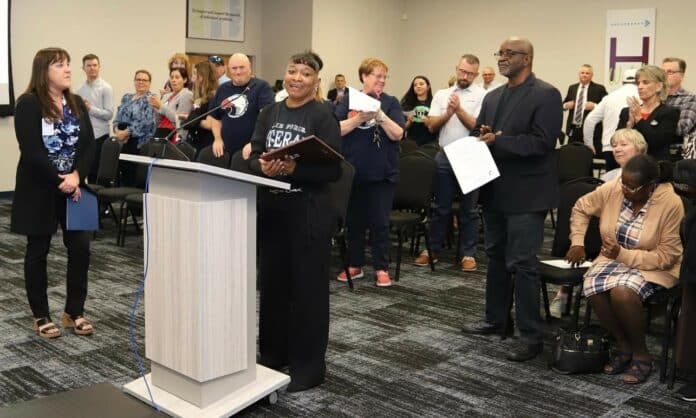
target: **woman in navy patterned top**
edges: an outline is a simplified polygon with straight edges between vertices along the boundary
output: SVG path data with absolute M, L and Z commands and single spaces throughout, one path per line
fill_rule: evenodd
M 117 139 L 123 146 L 121 152 L 132 154 L 137 154 L 144 143 L 153 137 L 156 125 L 155 120 L 155 112 L 148 102 L 148 98 L 153 95 L 150 91 L 151 81 L 151 75 L 147 70 L 141 69 L 136 71 L 134 78 L 135 93 L 128 93 L 123 96 L 116 115 L 113 121 L 114 132 Z M 122 162 L 120 166 L 121 172 L 121 183 L 125 186 L 135 186 L 135 168 L 132 163 Z
M 94 327 L 83 315 L 87 289 L 87 276 L 89 265 L 90 232 L 66 230 L 66 197 L 78 201 L 81 197 L 81 190 L 93 158 L 94 136 L 88 113 L 81 98 L 70 91 L 71 82 L 70 55 L 59 47 L 39 50 L 33 60 L 31 80 L 27 89 L 18 99 L 15 111 L 15 130 L 20 152 L 12 210 L 11 231 L 27 236 L 24 270 L 27 293 L 34 320 L 34 329 L 40 337 L 49 339 L 59 337 L 61 332 L 50 318 L 47 294 L 47 259 L 52 235 L 60 222 L 63 232 L 63 241 L 68 250 L 67 281 L 67 297 L 62 322 L 63 328 L 73 328 L 77 335 L 91 335 Z

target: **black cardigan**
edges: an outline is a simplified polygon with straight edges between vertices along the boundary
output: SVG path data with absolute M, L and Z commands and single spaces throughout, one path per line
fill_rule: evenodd
M 16 180 L 11 217 L 11 231 L 22 235 L 46 235 L 54 233 L 57 228 L 56 197 L 62 195 L 57 186 L 62 182 L 57 171 L 49 160 L 42 136 L 42 116 L 38 98 L 30 93 L 19 96 L 15 109 L 15 131 L 20 150 L 20 157 L 16 174 Z M 80 174 L 80 183 L 84 185 L 84 180 L 88 173 L 94 157 L 94 134 L 87 110 L 80 96 L 72 95 L 81 112 L 79 119 L 80 129 L 77 145 L 74 168 Z
M 648 154 L 654 157 L 658 160 L 670 160 L 669 147 L 676 134 L 677 125 L 680 117 L 680 112 L 677 108 L 664 104 L 659 104 L 649 116 L 647 120 L 642 119 L 635 124 L 634 129 L 638 130 L 644 137 L 648 145 Z M 627 107 L 622 109 L 617 129 L 626 128 L 629 115 L 629 108 Z

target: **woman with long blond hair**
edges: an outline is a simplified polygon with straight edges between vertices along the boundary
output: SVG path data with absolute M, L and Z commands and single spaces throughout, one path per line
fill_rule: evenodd
M 202 61 L 194 65 L 195 76 L 194 81 L 193 110 L 189 113 L 189 117 L 182 125 L 194 120 L 209 111 L 209 104 L 216 92 L 218 86 L 218 82 L 213 64 L 208 61 Z M 214 139 L 211 129 L 210 121 L 204 118 L 191 123 L 187 128 L 189 136 L 189 141 L 198 151 L 212 144 Z

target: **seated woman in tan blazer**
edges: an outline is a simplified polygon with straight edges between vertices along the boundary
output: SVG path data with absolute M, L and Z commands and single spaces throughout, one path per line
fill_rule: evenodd
M 583 245 L 585 232 L 591 216 L 599 216 L 602 242 L 601 252 L 585 275 L 584 284 L 584 294 L 589 300 L 602 326 L 614 336 L 618 349 L 617 353 L 604 368 L 604 374 L 623 374 L 624 383 L 632 384 L 644 382 L 652 370 L 652 361 L 645 342 L 645 322 L 641 303 L 659 289 L 673 287 L 677 282 L 681 262 L 682 250 L 679 229 L 684 213 L 682 202 L 668 183 L 672 170 L 661 170 L 654 158 L 647 155 L 637 155 L 623 166 L 621 177 L 606 183 L 577 201 L 571 215 L 571 246 L 566 256 L 570 263 L 581 263 L 586 257 Z

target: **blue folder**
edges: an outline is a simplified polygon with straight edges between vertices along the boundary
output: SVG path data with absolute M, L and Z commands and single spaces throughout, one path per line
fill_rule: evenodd
M 66 230 L 75 230 L 94 231 L 98 230 L 99 223 L 98 202 L 96 195 L 86 187 L 81 186 L 81 198 L 78 202 L 73 201 L 71 197 L 67 197 L 66 216 Z

